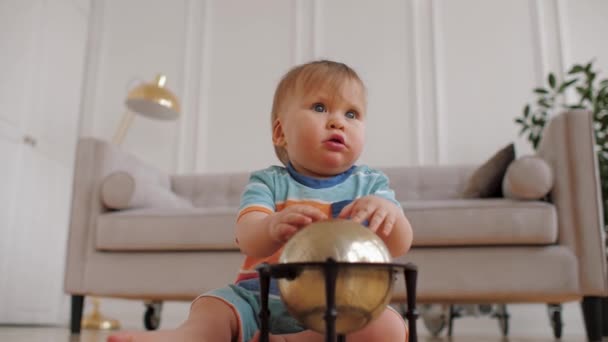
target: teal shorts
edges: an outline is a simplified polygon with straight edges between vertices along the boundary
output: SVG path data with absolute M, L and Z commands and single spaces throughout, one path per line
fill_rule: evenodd
M 236 285 L 231 285 L 211 291 L 202 295 L 202 297 L 216 297 L 232 307 L 239 321 L 241 342 L 246 342 L 250 340 L 261 327 L 259 316 L 261 304 L 260 300 L 259 279 L 250 279 L 239 283 Z M 280 298 L 277 284 L 275 279 L 271 279 L 269 300 L 270 320 L 269 318 L 270 332 L 273 334 L 284 334 L 301 332 L 307 329 L 289 314 Z

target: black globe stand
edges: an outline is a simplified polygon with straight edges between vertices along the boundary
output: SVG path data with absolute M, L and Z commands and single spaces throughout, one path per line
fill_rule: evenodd
M 260 322 L 260 342 L 269 342 L 270 327 L 269 323 L 270 311 L 268 305 L 270 278 L 284 278 L 294 280 L 306 268 L 320 268 L 324 269 L 326 297 L 326 311 L 324 317 L 326 325 L 326 342 L 346 342 L 346 336 L 336 334 L 335 325 L 337 314 L 335 306 L 336 282 L 339 267 L 385 267 L 392 272 L 403 269 L 407 299 L 407 311 L 405 315 L 408 323 L 409 337 L 409 342 L 417 342 L 416 322 L 418 315 L 416 308 L 416 297 L 417 267 L 411 263 L 405 264 L 353 263 L 337 262 L 329 257 L 326 262 L 312 262 L 277 264 L 272 265 L 265 263 L 257 267 L 260 283 L 260 300 L 261 306 L 259 314 Z

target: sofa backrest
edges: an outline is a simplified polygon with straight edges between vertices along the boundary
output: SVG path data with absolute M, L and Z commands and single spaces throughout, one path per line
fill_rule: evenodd
M 461 198 L 466 182 L 476 168 L 476 166 L 470 165 L 463 165 L 457 166 L 451 165 L 449 166 L 420 166 L 380 168 L 389 177 L 390 187 L 395 191 L 397 200 L 401 201 L 428 200 L 441 200 Z
M 238 207 L 240 203 L 240 197 L 249 179 L 249 173 L 244 172 L 240 173 L 210 173 L 177 175 L 173 175 L 171 180 L 172 186 L 172 190 L 179 196 L 189 199 L 192 203 L 194 207 Z
M 470 166 L 424 166 L 420 167 L 394 167 L 381 169 L 389 178 L 391 187 L 395 190 L 397 199 L 401 201 L 419 200 L 452 199 L 460 197 L 466 181 L 476 167 Z M 172 190 L 180 196 L 189 199 L 195 207 L 235 207 L 239 205 L 241 194 L 249 178 L 249 173 L 243 172 L 241 173 L 220 173 L 181 175 L 172 176 Z

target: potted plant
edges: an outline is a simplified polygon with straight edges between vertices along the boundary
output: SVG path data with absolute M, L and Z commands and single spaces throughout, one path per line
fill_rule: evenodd
M 515 123 L 521 127 L 519 134 L 525 136 L 531 144 L 535 151 L 541 139 L 544 127 L 550 115 L 557 111 L 565 109 L 585 109 L 592 112 L 595 125 L 595 132 L 599 170 L 601 181 L 601 186 L 605 231 L 608 226 L 608 79 L 598 79 L 598 73 L 594 68 L 592 61 L 584 65 L 576 64 L 569 70 L 564 80 L 559 81 L 553 73 L 549 73 L 546 86 L 533 89 L 537 101 L 525 105 L 521 115 L 515 119 Z M 575 94 L 571 97 L 573 102 L 568 102 L 568 94 Z

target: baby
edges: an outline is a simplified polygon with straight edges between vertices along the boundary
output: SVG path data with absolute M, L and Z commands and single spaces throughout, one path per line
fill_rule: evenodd
M 293 67 L 281 80 L 275 93 L 272 111 L 272 139 L 276 154 L 285 167 L 273 166 L 253 173 L 243 193 L 236 225 L 236 239 L 245 259 L 235 284 L 203 294 L 193 302 L 188 319 L 177 329 L 154 332 L 121 333 L 110 337 L 109 342 L 134 341 L 235 341 L 242 342 L 259 340 L 259 281 L 254 267 L 264 262 L 276 263 L 284 245 L 297 231 L 314 222 L 331 218 L 344 218 L 365 224 L 385 242 L 393 257 L 401 256 L 409 250 L 412 239 L 412 230 L 383 173 L 365 166 L 355 166 L 364 146 L 366 114 L 366 88 L 356 72 L 345 64 L 324 60 Z M 280 299 L 276 281 L 272 280 L 269 303 L 271 314 L 271 342 L 324 341 L 324 336 L 305 328 L 289 314 Z M 348 342 L 385 342 L 407 341 L 406 324 L 397 312 L 387 307 L 379 317 L 362 329 L 349 335 Z

